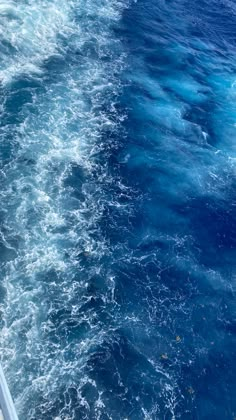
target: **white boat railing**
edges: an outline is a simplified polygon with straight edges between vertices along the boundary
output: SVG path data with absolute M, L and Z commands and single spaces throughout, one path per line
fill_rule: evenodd
M 0 420 L 18 420 L 18 416 L 17 416 L 13 401 L 9 390 L 3 370 L 0 364 Z

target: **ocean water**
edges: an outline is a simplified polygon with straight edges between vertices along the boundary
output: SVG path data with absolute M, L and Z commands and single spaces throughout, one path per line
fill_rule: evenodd
M 0 287 L 1 330 L 0 341 L 1 359 L 20 419 L 35 420 L 176 420 L 234 420 L 236 416 L 236 315 L 235 292 L 236 256 L 236 4 L 229 0 L 36 0 L 8 0 L 0 2 L 0 255 L 1 272 Z

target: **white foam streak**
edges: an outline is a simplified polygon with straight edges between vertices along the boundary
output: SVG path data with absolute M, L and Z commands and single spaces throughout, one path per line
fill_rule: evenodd
M 9 86 L 24 75 L 42 81 L 45 76 L 44 62 L 52 56 L 67 54 L 69 48 L 80 51 L 82 58 L 75 67 L 65 61 L 63 68 L 46 87 L 33 96 L 32 103 L 23 104 L 19 112 L 20 121 L 15 124 L 14 153 L 10 162 L 3 167 L 2 208 L 6 216 L 4 222 L 7 234 L 2 233 L 4 245 L 15 250 L 14 258 L 8 256 L 2 274 L 7 293 L 2 306 L 4 327 L 0 345 L 9 382 L 14 394 L 20 418 L 34 418 L 37 409 L 43 416 L 58 396 L 63 386 L 68 387 L 83 369 L 89 356 L 89 350 L 103 341 L 105 333 L 95 321 L 96 313 L 91 310 L 86 313 L 78 312 L 85 303 L 88 283 L 84 280 L 83 269 L 80 265 L 79 255 L 85 258 L 91 256 L 98 258 L 108 252 L 108 246 L 104 241 L 92 238 L 89 230 L 94 230 L 103 208 L 102 200 L 95 198 L 99 187 L 94 184 L 93 176 L 96 166 L 92 156 L 96 141 L 101 140 L 103 130 L 115 123 L 102 111 L 101 94 L 117 93 L 119 88 L 114 75 L 122 66 L 123 60 L 117 42 L 111 37 L 110 22 L 118 19 L 122 4 L 115 1 L 85 2 L 55 0 L 50 3 L 44 0 L 34 1 L 1 2 L 0 11 L 0 34 L 2 41 L 0 77 L 2 83 Z M 71 340 L 66 325 L 67 321 L 60 317 L 60 308 L 66 312 L 68 323 L 71 316 L 83 330 L 85 324 L 88 331 L 85 337 Z M 76 185 L 67 186 L 66 181 L 72 175 L 74 167 L 79 169 L 86 180 L 82 190 Z M 99 53 L 91 59 L 86 52 L 85 43 L 94 43 L 95 38 Z M 42 391 L 46 402 L 39 408 L 33 405 Z M 112 55 L 111 60 L 101 61 L 98 56 Z M 65 335 L 59 339 L 57 328 L 65 329 Z M 12 134 L 12 127 L 5 126 L 5 135 Z M 87 270 L 92 276 L 98 269 L 92 267 Z M 81 24 L 74 18 L 81 14 Z M 91 20 L 91 14 L 96 20 L 96 27 Z M 81 374 L 81 385 L 86 378 Z M 8 112 L 6 102 L 3 112 Z M 81 195 L 81 199 L 76 196 L 76 191 Z M 86 404 L 81 395 L 81 403 Z M 75 418 L 72 412 L 70 419 Z M 74 359 L 71 363 L 69 355 Z
M 44 0 L 39 0 L 36 5 L 34 1 L 30 0 L 26 2 L 22 1 L 15 1 L 2 3 L 0 7 L 0 35 L 2 40 L 0 78 L 2 83 L 10 83 L 13 78 L 18 76 L 23 73 L 29 73 L 42 74 L 40 66 L 45 59 L 49 57 L 57 51 L 57 38 L 59 34 L 67 33 L 73 30 L 70 20 L 70 13 L 72 9 L 73 3 L 69 1 L 60 1 L 60 8 L 57 0 L 49 3 Z

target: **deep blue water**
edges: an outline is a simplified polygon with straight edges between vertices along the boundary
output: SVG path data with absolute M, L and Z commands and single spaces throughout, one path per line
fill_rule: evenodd
M 39 420 L 121 419 L 126 420 L 234 420 L 236 416 L 236 306 L 235 302 L 236 246 L 236 142 L 236 3 L 229 0 L 129 0 L 11 0 L 0 3 L 0 179 L 0 248 L 1 358 L 20 419 Z

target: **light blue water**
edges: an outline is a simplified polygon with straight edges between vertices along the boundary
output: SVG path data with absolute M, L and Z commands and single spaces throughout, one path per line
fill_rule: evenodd
M 0 8 L 0 112 L 0 171 L 1 183 L 0 194 L 1 332 L 0 345 L 3 364 L 20 419 L 40 420 L 121 419 L 206 419 L 233 420 L 236 415 L 235 344 L 235 267 L 236 223 L 235 214 L 236 56 L 236 5 L 229 1 L 140 0 L 127 2 L 115 0 L 50 0 L 1 1 Z

